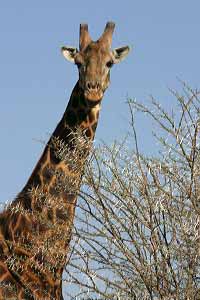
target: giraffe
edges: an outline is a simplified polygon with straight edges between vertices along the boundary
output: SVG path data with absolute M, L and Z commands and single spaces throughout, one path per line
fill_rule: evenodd
M 102 98 L 110 82 L 110 70 L 112 66 L 125 58 L 129 51 L 128 45 L 111 50 L 112 36 L 115 26 L 114 22 L 107 22 L 103 33 L 97 41 L 93 41 L 90 37 L 87 24 L 80 24 L 79 49 L 67 46 L 61 48 L 62 53 L 66 59 L 75 64 L 78 68 L 79 78 L 72 92 L 69 102 L 62 118 L 49 140 L 40 159 L 23 189 L 17 196 L 0 214 L 0 299 L 57 300 L 64 299 L 62 293 L 62 277 L 71 238 L 76 204 L 85 162 L 89 154 L 97 125 Z

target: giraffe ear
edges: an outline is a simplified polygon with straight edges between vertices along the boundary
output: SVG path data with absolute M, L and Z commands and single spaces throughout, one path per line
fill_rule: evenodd
M 115 64 L 121 62 L 128 54 L 130 50 L 130 47 L 128 46 L 123 46 L 125 47 L 116 48 L 112 50 L 112 53 L 114 57 L 114 62 Z
M 73 63 L 75 62 L 74 60 L 75 56 L 78 52 L 78 49 L 73 47 L 67 46 L 63 46 L 61 49 L 61 51 L 64 57 L 69 61 Z

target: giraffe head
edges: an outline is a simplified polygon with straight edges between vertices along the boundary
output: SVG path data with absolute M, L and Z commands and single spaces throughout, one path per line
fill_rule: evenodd
M 102 99 L 103 95 L 109 84 L 110 80 L 110 70 L 113 65 L 123 60 L 127 55 L 130 49 L 128 46 L 125 46 L 111 50 L 112 36 L 115 25 L 113 22 L 108 22 L 103 33 L 100 38 L 96 41 L 92 41 L 88 31 L 88 24 L 80 24 L 80 45 L 79 49 L 67 46 L 62 47 L 62 52 L 65 58 L 76 65 L 79 71 L 79 87 L 83 90 L 85 98 L 89 101 L 94 101 L 96 102 Z

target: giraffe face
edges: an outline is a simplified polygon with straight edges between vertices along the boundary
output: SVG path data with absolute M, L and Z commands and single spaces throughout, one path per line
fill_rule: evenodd
M 82 37 L 80 37 L 80 52 L 76 48 L 68 47 L 62 47 L 62 52 L 65 58 L 70 61 L 74 63 L 78 68 L 79 74 L 79 87 L 83 90 L 85 98 L 89 101 L 97 102 L 102 99 L 103 95 L 105 91 L 109 85 L 110 79 L 110 70 L 113 65 L 119 62 L 126 57 L 129 51 L 129 47 L 127 46 L 111 50 L 110 46 L 110 42 L 108 38 L 108 31 L 105 30 L 103 35 L 99 40 L 95 42 L 91 40 L 87 31 L 87 30 L 82 32 Z

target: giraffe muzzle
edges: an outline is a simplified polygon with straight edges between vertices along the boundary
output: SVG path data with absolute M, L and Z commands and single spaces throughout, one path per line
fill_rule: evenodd
M 85 90 L 84 95 L 86 99 L 92 101 L 96 101 L 101 100 L 103 96 L 103 92 L 101 86 L 102 85 L 98 82 L 95 82 L 87 81 L 85 85 Z

